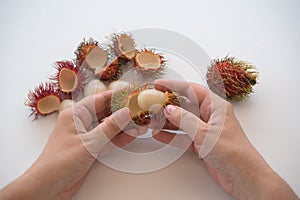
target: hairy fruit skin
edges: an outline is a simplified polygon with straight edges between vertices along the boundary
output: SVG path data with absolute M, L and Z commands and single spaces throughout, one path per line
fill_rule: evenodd
M 27 99 L 25 102 L 25 105 L 30 107 L 31 111 L 31 114 L 28 116 L 32 116 L 35 118 L 32 120 L 35 120 L 39 118 L 39 116 L 44 116 L 52 113 L 53 112 L 58 111 L 58 109 L 48 113 L 45 113 L 40 110 L 38 105 L 41 100 L 46 98 L 49 97 L 56 97 L 59 102 L 60 103 L 64 98 L 60 91 L 53 85 L 53 83 L 48 82 L 46 83 L 42 83 L 32 91 L 29 91 Z
M 253 87 L 257 82 L 258 73 L 253 65 L 250 64 L 243 61 L 239 61 L 234 57 L 224 57 L 226 58 L 212 60 L 211 65 L 208 69 L 208 71 L 206 75 L 206 79 L 209 87 L 213 92 L 224 98 L 228 100 L 237 101 L 241 101 L 245 99 L 252 91 L 253 93 Z
M 129 86 L 125 88 L 115 92 L 116 93 L 112 96 L 111 111 L 114 112 L 124 107 L 128 107 L 130 111 L 132 121 L 137 125 L 146 125 L 150 124 L 152 118 L 161 118 L 160 115 L 162 114 L 161 109 L 155 112 L 147 110 L 143 110 L 135 111 L 131 110 L 131 100 L 135 98 L 137 99 L 138 95 L 143 91 L 148 89 L 150 88 L 146 85 L 147 86 L 138 87 L 133 85 L 129 85 Z M 180 106 L 181 102 L 178 94 L 174 92 L 170 91 L 168 91 L 164 92 L 166 98 L 162 104 L 160 108 L 164 108 L 168 105 L 173 105 Z M 138 103 L 136 102 L 136 106 L 138 106 Z
M 152 49 L 144 49 L 144 50 L 137 52 L 134 58 L 134 65 L 138 72 L 140 72 L 143 76 L 148 77 L 160 78 L 161 76 L 165 74 L 166 66 L 166 61 L 163 55 L 161 55 L 157 53 Z M 159 61 L 156 67 L 145 67 L 143 63 L 142 64 L 140 59 L 139 61 L 139 57 L 143 55 L 147 55 L 152 57 L 156 57 Z M 147 63 L 150 64 L 152 63 Z
M 63 60 L 65 61 L 59 61 L 55 62 L 54 67 L 56 68 L 57 72 L 57 73 L 49 79 L 53 81 L 55 87 L 56 87 L 62 92 L 66 94 L 66 96 L 72 97 L 71 96 L 71 94 L 75 91 L 82 91 L 83 87 L 85 83 L 86 78 L 86 74 L 75 64 L 71 61 L 67 61 Z M 68 81 L 67 79 L 62 81 L 63 77 L 61 74 L 63 70 L 66 70 L 71 71 L 75 74 L 73 75 L 76 76 L 74 86 L 71 90 L 67 90 L 64 88 L 62 83 Z
M 79 66 L 81 66 L 89 53 L 92 49 L 98 46 L 98 41 L 96 41 L 92 38 L 91 38 L 87 40 L 84 39 L 78 46 L 76 52 L 75 50 L 76 60 L 76 64 Z
M 118 57 L 116 57 L 112 62 L 99 71 L 95 70 L 95 77 L 96 77 L 103 81 L 107 81 L 118 80 L 119 78 L 122 74 L 122 68 Z

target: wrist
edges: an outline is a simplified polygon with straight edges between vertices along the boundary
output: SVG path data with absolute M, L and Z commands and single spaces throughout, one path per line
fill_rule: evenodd
M 235 198 L 239 199 L 272 200 L 279 200 L 284 199 L 297 200 L 298 198 L 286 182 L 276 173 L 254 149 L 255 156 L 250 155 L 244 159 L 244 169 L 240 171 L 241 173 L 236 183 L 235 188 Z

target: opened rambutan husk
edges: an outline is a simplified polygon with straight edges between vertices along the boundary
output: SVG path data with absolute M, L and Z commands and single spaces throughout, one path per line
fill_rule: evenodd
M 120 62 L 118 57 L 115 57 L 112 62 L 107 65 L 104 67 L 99 67 L 95 69 L 95 77 L 99 78 L 100 80 L 105 81 L 117 80 L 122 74 L 122 65 Z
M 135 84 L 131 84 L 125 88 L 115 92 L 112 97 L 111 106 L 111 111 L 114 112 L 124 107 L 128 107 L 130 111 L 132 121 L 137 125 L 147 125 L 151 123 L 151 119 L 162 119 L 161 115 L 163 114 L 162 109 L 168 105 L 175 105 L 180 106 L 181 101 L 180 100 L 179 94 L 171 91 L 162 92 L 154 89 L 150 85 L 145 85 L 141 87 L 137 87 Z
M 55 75 L 50 78 L 54 83 L 55 85 L 60 91 L 70 95 L 76 91 L 80 91 L 82 90 L 85 83 L 86 77 L 85 73 L 84 72 L 80 67 L 75 65 L 72 61 L 59 61 L 54 64 L 54 66 L 57 71 Z
M 59 110 L 60 104 L 63 99 L 64 99 L 64 95 L 60 93 L 60 91 L 55 87 L 53 83 L 48 82 L 46 83 L 42 83 L 36 88 L 32 91 L 29 91 L 27 100 L 25 101 L 25 105 L 30 107 L 31 111 L 32 111 L 30 115 L 30 116 L 34 116 L 34 120 L 38 119 L 39 116 L 44 116 L 50 114 Z
M 131 35 L 127 33 L 121 33 L 115 34 L 115 33 L 111 35 L 111 39 L 113 43 L 112 47 L 114 52 L 118 58 L 129 61 L 133 59 L 135 56 L 137 51 L 136 48 L 136 44 L 132 36 L 133 35 Z
M 100 47 L 99 43 L 92 38 L 91 38 L 87 40 L 84 39 L 78 46 L 76 52 L 75 50 L 76 60 L 76 65 L 79 66 L 84 66 L 90 69 L 95 69 L 98 67 L 102 67 L 106 65 L 108 58 L 108 53 L 101 47 Z
M 208 70 L 206 77 L 209 88 L 214 92 L 220 96 L 228 100 L 239 101 L 243 100 L 253 91 L 253 87 L 257 82 L 258 72 L 254 66 L 246 62 L 237 60 L 235 57 L 230 57 L 226 56 L 225 58 L 212 60 L 211 65 Z
M 154 50 L 151 50 L 145 49 L 139 52 L 138 52 L 134 58 L 134 65 L 138 71 L 139 72 L 143 75 L 147 77 L 159 78 L 163 76 L 165 72 L 166 68 L 166 62 L 163 56 L 157 53 L 156 54 Z

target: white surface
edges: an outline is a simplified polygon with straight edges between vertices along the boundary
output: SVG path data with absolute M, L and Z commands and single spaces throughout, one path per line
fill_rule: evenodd
M 8 0 L 0 2 L 0 55 L 1 77 L 0 82 L 1 94 L 0 103 L 2 113 L 0 131 L 1 136 L 0 145 L 0 188 L 17 177 L 32 164 L 42 150 L 53 127 L 56 115 L 32 123 L 27 117 L 29 112 L 23 103 L 29 89 L 33 88 L 40 82 L 46 80 L 46 76 L 52 72 L 51 63 L 57 60 L 70 58 L 79 41 L 84 37 L 94 37 L 101 41 L 105 35 L 113 30 L 130 30 L 145 27 L 165 28 L 179 32 L 191 38 L 204 48 L 211 57 L 224 56 L 229 53 L 254 63 L 261 72 L 260 83 L 248 101 L 240 104 L 234 104 L 236 112 L 248 136 L 258 150 L 268 162 L 289 184 L 300 196 L 300 160 L 299 156 L 300 150 L 299 118 L 298 114 L 300 98 L 299 88 L 300 60 L 300 2 L 296 0 L 276 1 L 160 1 L 93 1 L 18 1 Z M 178 199 L 232 199 L 209 178 L 201 162 L 191 155 L 186 155 L 169 167 L 153 173 L 136 175 L 117 172 L 99 164 L 93 168 L 89 177 L 74 199 L 94 199 L 98 197 L 102 199 Z

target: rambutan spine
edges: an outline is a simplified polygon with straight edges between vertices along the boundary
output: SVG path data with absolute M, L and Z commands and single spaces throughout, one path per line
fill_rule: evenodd
M 258 72 L 254 66 L 248 63 L 243 61 L 239 61 L 236 57 L 230 57 L 226 56 L 225 58 L 219 59 L 213 59 L 207 73 L 206 77 L 209 88 L 214 92 L 220 96 L 228 100 L 239 101 L 243 100 L 253 91 L 253 87 L 257 82 Z
M 25 101 L 25 105 L 29 107 L 30 107 L 31 113 L 29 117 L 33 116 L 34 117 L 33 121 L 39 118 L 39 116 L 44 116 L 52 113 L 58 111 L 59 107 L 60 104 L 64 97 L 60 91 L 56 88 L 54 84 L 50 82 L 45 82 L 47 83 L 42 83 L 32 91 L 29 91 L 27 99 Z

